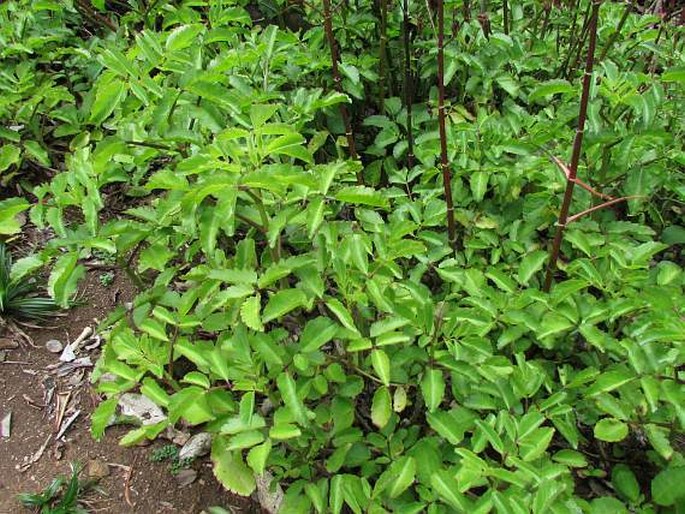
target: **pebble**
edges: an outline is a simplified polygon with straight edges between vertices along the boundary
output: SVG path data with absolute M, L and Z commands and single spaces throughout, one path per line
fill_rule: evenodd
M 209 453 L 212 443 L 212 438 L 210 434 L 205 432 L 201 432 L 192 436 L 181 449 L 179 453 L 179 459 L 194 458 L 201 457 Z
M 51 339 L 45 343 L 45 346 L 48 351 L 52 353 L 59 353 L 63 350 L 63 346 L 61 342 L 59 340 L 55 339 Z
M 88 462 L 87 469 L 87 473 L 90 478 L 94 478 L 98 479 L 103 478 L 109 476 L 110 472 L 109 467 L 106 462 L 99 459 L 93 459 Z
M 193 469 L 182 469 L 175 477 L 175 478 L 180 487 L 184 487 L 190 485 L 196 480 L 197 476 L 197 471 Z

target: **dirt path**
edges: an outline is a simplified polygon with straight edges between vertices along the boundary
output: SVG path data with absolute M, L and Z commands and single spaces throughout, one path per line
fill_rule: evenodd
M 216 481 L 206 460 L 192 463 L 198 478 L 191 484 L 183 487 L 170 472 L 168 464 L 151 462 L 150 458 L 154 448 L 164 445 L 159 442 L 147 447 L 123 448 L 118 445 L 119 438 L 128 430 L 124 427 L 109 428 L 102 442 L 95 442 L 90 435 L 90 414 L 100 400 L 89 382 L 90 368 L 76 370 L 61 377 L 48 367 L 59 363 L 59 354 L 49 353 L 44 344 L 54 338 L 64 343 L 74 340 L 86 326 L 94 327 L 115 305 L 131 300 L 134 293 L 125 280 L 118 276 L 110 286 L 104 286 L 99 279 L 101 272 L 91 271 L 81 288 L 84 292 L 81 305 L 71 310 L 51 328 L 27 330 L 37 348 L 25 346 L 13 349 L 0 350 L 0 420 L 11 410 L 11 433 L 9 438 L 0 438 L 0 514 L 29 512 L 15 500 L 19 492 L 39 492 L 59 474 L 69 474 L 70 462 L 78 462 L 85 466 L 82 476 L 99 477 L 98 489 L 85 497 L 88 512 L 123 513 L 199 513 L 210 506 L 222 506 L 230 512 L 241 513 L 258 512 L 250 501 L 230 496 Z M 57 419 L 61 417 L 62 428 L 77 411 L 81 411 L 58 440 Z M 89 357 L 94 364 L 100 349 L 94 348 L 78 355 Z M 60 416 L 60 402 L 65 405 L 64 414 Z

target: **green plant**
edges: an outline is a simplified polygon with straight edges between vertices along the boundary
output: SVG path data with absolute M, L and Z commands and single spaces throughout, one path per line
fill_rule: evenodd
M 36 279 L 30 276 L 44 263 L 38 256 L 32 255 L 19 260 L 13 265 L 12 256 L 3 242 L 0 242 L 0 315 L 6 319 L 43 320 L 57 312 L 58 307 L 51 298 L 37 295 L 38 285 Z
M 186 469 L 191 465 L 194 460 L 194 458 L 187 457 L 183 459 L 179 458 L 179 449 L 176 445 L 168 444 L 161 447 L 154 449 L 151 454 L 150 459 L 153 462 L 160 462 L 169 461 L 169 470 L 172 475 L 177 475 L 181 470 Z
M 79 479 L 81 468 L 78 464 L 71 464 L 71 473 L 70 477 L 62 476 L 55 478 L 41 493 L 23 493 L 18 496 L 20 503 L 25 507 L 42 514 L 86 514 L 88 511 L 78 503 L 81 496 L 90 488 L 90 484 Z
M 113 272 L 104 272 L 106 273 L 101 273 L 98 278 L 100 283 L 105 287 L 109 287 L 114 281 L 115 277 L 115 273 Z
M 580 2 L 555 10 L 550 2 L 480 2 L 475 20 L 469 2 L 426 2 L 380 3 L 303 4 L 310 29 L 293 33 L 278 18 L 289 5 L 279 1 L 259 3 L 265 18 L 280 24 L 253 24 L 243 4 L 212 1 L 156 4 L 146 16 L 133 10 L 120 18 L 122 35 L 85 43 L 95 55 L 77 106 L 83 132 L 71 139 L 63 171 L 35 189 L 30 221 L 56 233 L 40 257 L 54 262 L 50 283 L 56 302 L 66 305 L 85 269 L 78 261 L 101 251 L 125 270 L 140 289 L 131 309 L 117 308 L 102 327 L 108 341 L 92 377 L 106 397 L 93 417 L 93 433 L 100 438 L 123 392 L 137 390 L 163 408 L 168 419 L 131 430 L 120 442 L 129 445 L 156 438 L 167 426 L 183 423 L 213 433 L 213 471 L 225 488 L 248 496 L 256 487 L 255 476 L 269 471 L 287 492 L 282 512 L 603 512 L 672 507 L 683 499 L 670 491 L 685 465 L 679 439 L 685 421 L 682 382 L 685 284 L 682 271 L 683 150 L 683 51 L 657 33 L 680 34 L 683 29 L 631 12 L 613 3 Z M 558 238 L 556 283 L 545 292 L 546 250 L 562 210 L 585 213 Z M 581 95 L 579 65 L 587 37 L 612 50 L 601 64 L 590 56 Z M 573 178 L 553 155 L 573 144 Z M 597 493 L 582 482 L 609 475 L 614 490 Z M 593 192 L 630 201 L 599 210 Z M 8 220 L 28 205 L 21 200 L 1 205 Z M 459 253 L 452 251 L 458 225 Z M 451 211 L 455 230 L 445 229 Z M 562 199 L 564 184 L 575 192 Z

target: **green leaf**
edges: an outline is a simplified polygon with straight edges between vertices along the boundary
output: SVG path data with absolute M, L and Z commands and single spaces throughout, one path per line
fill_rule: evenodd
M 612 470 L 611 481 L 614 488 L 620 495 L 632 503 L 637 503 L 640 496 L 640 486 L 632 470 L 626 464 L 619 463 L 614 466 Z
M 85 269 L 82 265 L 77 265 L 78 259 L 78 253 L 69 253 L 60 257 L 55 264 L 48 280 L 48 292 L 54 298 L 56 303 L 64 308 L 68 307 L 71 296 L 76 292 L 78 281 L 85 273 Z
M 421 390 L 428 412 L 431 413 L 435 411 L 443 401 L 445 390 L 445 383 L 442 371 L 434 369 L 428 369 L 425 373 L 421 382 Z
M 353 84 L 358 84 L 360 81 L 360 74 L 358 69 L 356 66 L 342 62 L 338 63 L 339 68 L 346 77 L 351 80 Z
M 266 441 L 250 449 L 247 456 L 247 462 L 256 475 L 261 475 L 265 472 L 266 464 L 272 448 L 272 443 L 270 439 L 267 439 Z
M 102 402 L 101 402 L 91 415 L 91 434 L 95 440 L 100 441 L 108 424 L 115 414 L 118 401 L 117 398 L 111 398 Z
M 675 66 L 663 72 L 661 76 L 661 80 L 665 82 L 678 82 L 685 83 L 685 66 Z
M 531 92 L 528 98 L 529 102 L 533 102 L 533 101 L 557 94 L 567 94 L 575 92 L 575 88 L 567 81 L 559 79 L 555 79 L 538 84 L 536 88 Z
M 213 463 L 213 473 L 221 484 L 229 491 L 242 496 L 248 496 L 254 492 L 256 485 L 253 472 L 244 462 L 240 451 L 235 451 L 227 450 L 228 442 L 226 437 L 216 436 L 213 442 L 211 452 L 211 459 Z
M 270 335 L 262 334 L 258 334 L 250 340 L 253 346 L 264 360 L 267 363 L 274 366 L 278 369 L 283 368 L 284 362 L 281 356 L 282 350 L 273 340 Z
M 117 78 L 111 79 L 113 80 L 100 82 L 96 91 L 95 99 L 91 107 L 89 122 L 95 125 L 99 125 L 110 116 L 122 101 L 126 94 L 126 84 L 121 80 Z
M 164 324 L 157 320 L 153 318 L 145 318 L 139 325 L 140 329 L 154 338 L 159 340 L 168 342 L 169 339 L 166 333 L 166 329 Z
M 242 450 L 247 448 L 251 448 L 261 443 L 265 440 L 263 433 L 258 430 L 246 430 L 248 431 L 241 432 L 230 437 L 226 446 L 226 450 Z
M 279 109 L 279 105 L 271 104 L 252 104 L 250 107 L 250 119 L 254 128 L 259 128 L 263 126 Z
M 334 475 L 331 479 L 330 483 L 329 504 L 331 514 L 340 514 L 343 505 L 344 499 L 343 486 L 344 488 L 343 475 Z
M 475 202 L 481 202 L 483 199 L 487 190 L 488 183 L 489 179 L 489 173 L 482 171 L 472 172 L 470 179 L 470 186 L 472 193 Z
M 462 407 L 456 407 L 448 411 L 436 411 L 431 413 L 427 413 L 426 417 L 429 424 L 440 436 L 444 438 L 452 445 L 457 445 L 462 442 L 466 431 L 472 429 L 474 425 L 475 417 L 473 413 Z
M 20 148 L 14 145 L 10 144 L 4 144 L 0 149 L 0 174 L 11 166 L 19 162 L 21 158 L 21 152 Z
M 636 379 L 636 375 L 627 369 L 617 369 L 602 373 L 591 386 L 587 389 L 585 394 L 590 397 L 609 392 L 614 390 Z
M 189 384 L 196 385 L 205 389 L 209 389 L 211 386 L 209 379 L 206 375 L 198 371 L 191 371 L 184 376 L 181 382 Z
M 256 331 L 263 331 L 264 327 L 260 318 L 261 300 L 261 296 L 258 294 L 251 297 L 244 301 L 241 306 L 240 311 L 241 318 L 247 327 Z
M 533 275 L 541 269 L 547 258 L 547 252 L 540 250 L 536 250 L 526 255 L 521 261 L 518 272 L 518 280 L 520 284 L 527 285 Z
M 431 485 L 440 498 L 442 500 L 460 512 L 466 513 L 471 512 L 469 504 L 465 497 L 459 492 L 459 485 L 454 477 L 446 470 L 436 470 L 431 477 Z
M 305 294 L 301 289 L 292 288 L 279 291 L 270 298 L 263 311 L 262 322 L 267 323 L 272 320 L 280 317 L 292 311 L 293 310 L 306 304 L 307 298 Z
M 305 141 L 304 137 L 297 133 L 292 133 L 279 136 L 268 144 L 266 150 L 270 154 L 280 155 L 285 155 L 296 158 L 308 163 L 313 163 L 313 158 L 307 149 L 303 144 Z
M 614 418 L 603 418 L 594 426 L 594 434 L 597 439 L 609 442 L 619 442 L 627 437 L 629 430 L 626 424 Z
M 394 479 L 387 492 L 391 498 L 396 498 L 399 496 L 414 482 L 416 474 L 416 462 L 414 458 L 405 456 L 391 465 L 390 471 Z
M 555 432 L 554 428 L 548 427 L 543 427 L 533 431 L 533 432 L 518 441 L 519 450 L 519 454 L 523 461 L 528 462 L 532 461 L 540 457 L 546 451 L 550 444 Z
M 157 383 L 157 381 L 150 377 L 145 377 L 142 382 L 142 385 L 140 389 L 141 394 L 151 399 L 157 405 L 167 408 L 169 404 L 170 398 L 166 391 Z
M 327 307 L 333 312 L 343 326 L 349 330 L 353 332 L 359 336 L 361 335 L 356 327 L 354 322 L 352 316 L 347 308 L 338 300 L 334 298 L 328 298 L 326 302 Z
M 279 440 L 284 440 L 299 437 L 302 433 L 299 427 L 290 423 L 279 423 L 270 428 L 269 435 L 272 439 Z
M 580 468 L 587 467 L 588 462 L 584 455 L 577 451 L 569 449 L 564 449 L 555 453 L 552 457 L 554 461 L 561 463 L 567 466 L 572 467 Z
M 643 426 L 649 441 L 653 447 L 664 459 L 669 460 L 673 457 L 674 449 L 670 441 L 670 431 L 668 428 L 649 423 Z
M 665 243 L 670 245 L 681 244 L 685 244 L 685 227 L 678 225 L 670 225 L 664 229 L 661 236 L 661 240 Z
M 204 31 L 204 26 L 200 24 L 193 24 L 191 25 L 182 25 L 177 27 L 168 34 L 165 45 L 167 51 L 172 52 L 184 49 L 199 42 L 197 40 L 200 33 Z
M 372 188 L 364 186 L 351 186 L 341 189 L 335 196 L 336 199 L 343 202 L 359 205 L 365 205 L 388 209 L 389 205 L 388 199 L 384 197 L 382 193 Z
M 675 504 L 685 498 L 685 489 L 682 484 L 685 484 L 685 467 L 671 467 L 660 472 L 651 482 L 651 491 L 654 502 L 662 506 L 670 506 Z
M 374 370 L 381 381 L 385 386 L 388 386 L 390 382 L 390 361 L 387 355 L 383 350 L 376 349 L 371 352 L 371 362 Z
M 372 400 L 371 413 L 371 418 L 374 425 L 381 429 L 388 423 L 392 414 L 392 402 L 391 395 L 388 388 L 385 386 L 381 386 L 375 392 Z
M 17 282 L 23 278 L 29 276 L 44 265 L 44 258 L 39 254 L 32 254 L 19 259 L 12 264 L 10 275 L 10 281 Z
M 628 514 L 629 512 L 621 501 L 613 497 L 606 496 L 592 500 L 590 514 Z
M 0 201 L 0 235 L 12 235 L 21 231 L 21 223 L 16 218 L 17 215 L 29 208 L 29 203 L 23 198 L 17 198 L 19 197 Z
M 300 351 L 306 353 L 317 351 L 322 346 L 332 340 L 338 329 L 338 325 L 333 321 L 326 317 L 321 316 L 309 321 L 308 321 L 299 339 Z
M 298 423 L 305 427 L 308 423 L 305 406 L 299 396 L 298 396 L 296 384 L 289 372 L 282 372 L 277 379 L 277 385 L 285 404 L 289 409 Z

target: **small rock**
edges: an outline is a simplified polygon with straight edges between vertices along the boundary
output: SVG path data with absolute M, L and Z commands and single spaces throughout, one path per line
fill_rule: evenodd
M 196 480 L 197 476 L 197 471 L 193 469 L 182 469 L 175 477 L 175 478 L 180 487 L 184 487 L 190 485 Z
M 264 474 L 256 476 L 257 496 L 258 501 L 264 511 L 270 514 L 277 514 L 279 511 L 284 498 L 284 493 L 279 483 L 272 487 L 273 475 L 267 471 Z
M 7 355 L 7 351 L 3 350 L 0 350 L 0 362 L 4 362 L 6 359 Z
M 120 412 L 123 417 L 133 418 L 134 421 L 141 425 L 152 425 L 164 421 L 166 417 L 161 409 L 153 402 L 142 394 L 126 393 L 120 396 L 118 403 Z
M 19 344 L 15 341 L 11 339 L 7 338 L 0 338 L 0 350 L 7 350 L 14 349 L 18 348 Z
M 62 343 L 58 340 L 54 339 L 50 339 L 52 340 L 47 341 L 45 345 L 46 348 L 49 352 L 54 353 L 58 353 L 62 352 L 63 348 L 63 347 Z
M 171 426 L 168 426 L 162 436 L 173 442 L 176 446 L 181 446 L 185 445 L 190 438 L 190 434 L 185 431 L 179 430 Z
M 181 449 L 179 453 L 179 459 L 194 458 L 201 457 L 209 453 L 211 448 L 212 438 L 210 434 L 205 432 L 201 432 L 192 436 Z
M 103 461 L 99 459 L 93 459 L 88 462 L 87 469 L 87 473 L 88 477 L 92 478 L 99 479 L 109 476 L 110 472 L 108 465 Z

